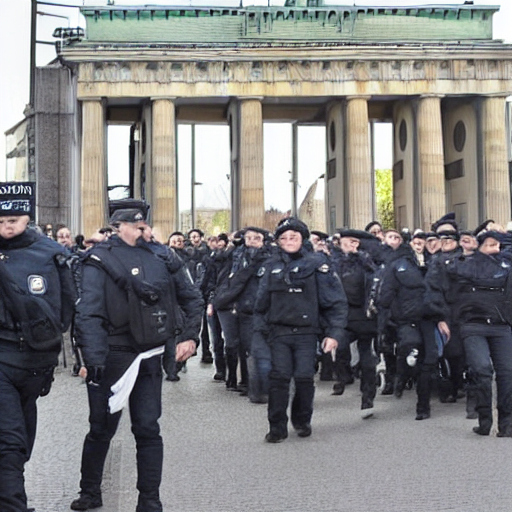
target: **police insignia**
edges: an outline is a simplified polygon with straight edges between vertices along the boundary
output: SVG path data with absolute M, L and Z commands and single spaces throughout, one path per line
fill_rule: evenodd
M 29 275 L 28 278 L 28 288 L 30 293 L 34 295 L 41 295 L 46 293 L 46 283 L 44 277 L 37 275 Z
M 139 268 L 135 267 L 136 268 L 132 268 L 131 271 L 132 275 L 136 276 L 137 275 L 138 275 L 140 271 L 139 272 Z
M 329 268 L 330 268 L 328 264 L 322 264 L 318 269 L 319 272 L 325 273 L 329 272 Z
M 262 277 L 265 273 L 265 267 L 260 267 L 258 270 L 257 275 L 258 277 Z

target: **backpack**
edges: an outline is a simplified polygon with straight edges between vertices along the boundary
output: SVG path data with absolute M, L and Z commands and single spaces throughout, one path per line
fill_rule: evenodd
M 0 253 L 0 293 L 4 299 L 7 308 L 17 325 L 19 333 L 20 342 L 25 343 L 32 349 L 36 351 L 60 351 L 62 339 L 62 326 L 60 320 L 55 317 L 55 311 L 46 300 L 41 297 L 30 294 L 21 289 L 17 283 L 13 281 L 4 264 L 4 256 Z
M 136 349 L 141 352 L 164 345 L 170 339 L 174 338 L 179 332 L 174 312 L 175 304 L 172 299 L 174 290 L 172 284 L 172 279 L 169 280 L 169 290 L 160 290 L 149 282 L 137 278 L 128 272 L 119 271 L 118 267 L 122 268 L 121 263 L 113 253 L 108 253 L 120 263 L 116 266 L 108 258 L 102 258 L 96 254 L 92 254 L 88 257 L 88 261 L 102 269 L 111 277 L 118 286 L 125 290 L 127 296 L 129 312 L 129 328 L 136 345 Z

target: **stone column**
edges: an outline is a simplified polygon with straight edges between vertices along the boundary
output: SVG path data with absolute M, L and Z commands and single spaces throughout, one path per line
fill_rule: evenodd
M 360 96 L 356 97 L 348 97 L 346 104 L 346 154 L 349 214 L 348 223 L 351 228 L 364 229 L 365 225 L 372 220 L 373 210 L 371 156 L 368 109 L 369 96 Z
M 107 219 L 107 204 L 108 200 L 106 164 L 106 128 L 104 102 L 98 98 L 82 100 L 82 137 L 81 160 L 81 231 L 87 239 L 97 230 L 105 226 Z
M 483 100 L 482 109 L 483 166 L 485 217 L 505 226 L 511 218 L 511 205 L 509 175 L 507 156 L 505 116 L 505 107 L 506 97 L 487 97 Z
M 173 99 L 167 98 L 152 98 L 152 166 L 151 187 L 152 191 L 151 198 L 151 216 L 153 227 L 160 231 L 164 239 L 177 228 L 177 187 L 175 109 Z
M 240 191 L 240 227 L 252 225 L 257 226 L 263 226 L 264 220 L 264 192 L 263 161 L 263 123 L 261 98 L 240 98 L 239 111 L 239 166 L 238 164 Z
M 426 231 L 430 231 L 431 224 L 447 213 L 446 211 L 444 161 L 443 138 L 441 112 L 441 96 L 421 96 L 418 104 L 417 117 L 417 133 L 420 192 L 418 196 L 420 204 L 420 219 L 421 227 Z M 410 226 L 414 228 L 419 226 Z

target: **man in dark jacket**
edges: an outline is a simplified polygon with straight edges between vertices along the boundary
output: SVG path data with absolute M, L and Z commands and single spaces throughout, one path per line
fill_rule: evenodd
M 242 385 L 242 394 L 247 396 L 250 377 L 247 366 L 247 358 L 251 351 L 251 345 L 253 334 L 253 315 L 254 303 L 258 286 L 258 271 L 270 254 L 269 249 L 265 244 L 265 231 L 256 227 L 248 227 L 243 230 L 243 243 L 231 252 L 218 274 L 216 285 L 211 297 L 214 310 L 218 313 L 225 339 L 227 368 L 228 372 L 226 383 L 227 389 L 238 390 L 237 379 L 237 366 L 240 359 Z M 254 398 L 261 394 L 266 395 L 266 388 L 250 396 Z
M 196 286 L 201 289 L 203 287 L 203 283 L 208 263 L 208 257 L 211 251 L 204 240 L 204 232 L 197 228 L 193 228 L 187 233 L 188 239 L 185 249 L 186 258 L 185 263 L 189 271 Z M 205 305 L 200 336 L 200 342 L 202 354 L 201 357 L 201 362 L 207 364 L 213 364 L 213 356 L 210 347 L 210 341 L 206 311 L 206 305 Z
M 270 374 L 268 413 L 270 429 L 265 438 L 268 443 L 279 443 L 288 437 L 287 412 L 290 382 L 293 376 L 295 384 L 295 394 L 292 401 L 291 414 L 292 424 L 300 437 L 311 436 L 311 420 L 313 409 L 315 365 L 317 340 L 322 339 L 322 347 L 325 352 L 334 351 L 342 338 L 347 316 L 347 301 L 341 282 L 332 269 L 325 255 L 304 251 L 303 242 L 309 238 L 309 230 L 303 222 L 290 217 L 278 225 L 275 235 L 279 248 L 278 252 L 265 263 L 260 272 L 261 277 L 255 304 L 255 330 L 263 331 L 267 330 L 271 353 L 272 368 Z
M 27 512 L 27 499 L 24 486 L 24 465 L 29 460 L 35 440 L 37 411 L 36 402 L 39 396 L 45 396 L 49 392 L 62 341 L 62 334 L 69 326 L 73 310 L 74 296 L 71 274 L 66 264 L 65 249 L 52 240 L 27 227 L 30 220 L 30 203 L 14 197 L 4 201 L 0 195 L 0 511 L 5 512 Z
M 351 229 L 340 230 L 340 250 L 333 250 L 332 259 L 335 269 L 340 278 L 348 300 L 348 321 L 344 339 L 338 346 L 336 354 L 337 384 L 334 390 L 334 394 L 342 394 L 346 379 L 345 370 L 350 363 L 350 344 L 356 340 L 360 359 L 362 402 L 361 406 L 363 420 L 373 415 L 373 403 L 376 392 L 376 367 L 378 360 L 373 349 L 373 341 L 377 334 L 377 326 L 375 318 L 369 318 L 366 313 L 368 293 L 371 288 L 373 276 L 377 268 L 367 253 L 358 251 L 361 239 L 369 236 L 367 232 Z
M 200 313 L 193 307 L 187 312 L 184 302 L 191 300 L 202 309 L 199 293 L 185 273 L 170 272 L 167 259 L 156 254 L 140 237 L 144 227 L 142 211 L 135 209 L 122 209 L 114 212 L 110 220 L 117 233 L 108 241 L 93 248 L 84 262 L 82 277 L 82 295 L 77 307 L 76 323 L 77 339 L 82 351 L 87 371 L 86 377 L 90 411 L 90 430 L 85 439 L 82 455 L 80 497 L 71 503 L 72 510 L 85 510 L 102 506 L 101 485 L 104 463 L 110 442 L 116 431 L 122 413 L 112 411 L 111 388 L 129 368 L 137 374 L 132 390 L 128 389 L 131 423 L 137 446 L 137 488 L 140 492 L 136 512 L 162 512 L 162 506 L 159 495 L 163 458 L 163 445 L 158 422 L 161 412 L 162 367 L 160 355 L 168 338 L 176 334 L 176 360 L 185 360 L 195 352 L 198 333 Z M 145 319 L 138 325 L 131 325 L 135 307 L 140 301 L 134 301 L 130 290 L 143 290 L 145 309 L 156 300 L 159 308 L 156 324 Z M 140 344 L 138 328 L 152 327 L 153 336 L 158 338 L 155 348 L 150 350 Z M 114 274 L 113 270 L 130 284 L 129 288 Z M 180 311 L 184 311 L 187 317 L 180 322 Z M 180 296 L 183 300 L 179 308 Z
M 428 265 L 428 271 L 426 276 L 427 290 L 427 300 L 429 307 L 433 314 L 442 337 L 447 342 L 443 350 L 443 357 L 448 363 L 450 371 L 448 375 L 443 375 L 439 383 L 439 398 L 442 403 L 454 403 L 460 395 L 463 384 L 463 375 L 465 363 L 463 346 L 460 336 L 458 324 L 451 307 L 447 307 L 445 297 L 450 291 L 451 284 L 446 274 L 448 263 L 462 256 L 462 250 L 459 246 L 459 234 L 457 230 L 457 225 L 450 213 L 433 225 L 438 228 L 436 232 L 441 244 L 441 251 L 431 258 Z
M 396 362 L 396 374 L 394 386 L 394 393 L 397 398 L 401 398 L 406 381 L 412 377 L 417 377 L 417 420 L 422 420 L 430 417 L 430 394 L 432 378 L 437 367 L 438 356 L 434 333 L 434 324 L 431 319 L 425 300 L 426 290 L 425 278 L 426 268 L 421 265 L 408 244 L 401 244 L 393 247 L 393 253 L 389 258 L 382 278 L 382 282 L 377 302 L 380 314 L 385 315 L 391 325 L 396 329 L 397 339 Z
M 492 231 L 485 231 L 478 236 L 479 248 L 472 257 L 452 259 L 447 265 L 447 274 L 451 280 L 450 292 L 446 298 L 452 309 L 456 324 L 460 326 L 460 332 L 475 395 L 479 425 L 473 428 L 474 432 L 480 435 L 489 435 L 493 421 L 492 406 L 492 381 L 494 371 L 496 375 L 498 419 L 498 437 L 512 437 L 512 335 L 510 326 L 511 290 L 510 275 L 512 264 L 509 254 L 500 253 L 500 233 Z

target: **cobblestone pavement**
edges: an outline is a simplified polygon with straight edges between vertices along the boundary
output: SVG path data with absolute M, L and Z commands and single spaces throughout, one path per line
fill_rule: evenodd
M 375 417 L 365 420 L 360 417 L 360 395 L 356 384 L 348 387 L 343 397 L 330 396 L 331 382 L 317 382 L 312 438 L 300 439 L 292 432 L 285 442 L 275 446 L 264 442 L 267 426 L 265 405 L 254 405 L 212 380 L 213 368 L 200 363 L 197 357 L 189 362 L 189 371 L 176 383 L 163 381 L 164 406 L 161 424 L 165 447 L 164 474 L 161 492 L 165 512 L 307 512 L 434 512 L 447 511 L 510 512 L 512 508 L 512 439 L 476 436 L 471 430 L 477 421 L 465 419 L 465 403 L 443 404 L 433 399 L 431 420 L 415 421 L 415 399 L 413 391 L 406 391 L 401 401 L 391 396 L 377 396 Z M 78 490 L 81 447 L 87 428 L 87 405 L 85 385 L 60 366 L 50 395 L 39 400 L 38 434 L 32 459 L 27 465 L 26 482 L 29 504 L 39 512 L 67 511 Z M 135 510 L 136 497 L 135 448 L 130 429 L 128 414 L 124 414 L 110 450 L 105 470 L 102 512 L 129 512 Z

